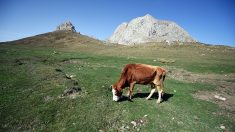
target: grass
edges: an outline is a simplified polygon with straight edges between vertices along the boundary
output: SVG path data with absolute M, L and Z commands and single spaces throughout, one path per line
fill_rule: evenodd
M 150 89 L 148 86 L 137 85 L 134 91 L 136 95 L 132 102 L 128 101 L 112 102 L 112 95 L 109 86 L 118 80 L 121 70 L 126 63 L 144 63 L 163 66 L 172 66 L 185 69 L 197 73 L 212 73 L 217 74 L 234 73 L 234 50 L 205 46 L 205 48 L 190 45 L 186 46 L 174 47 L 174 46 L 165 48 L 159 45 L 151 44 L 145 47 L 139 46 L 128 47 L 122 46 L 105 46 L 89 45 L 91 46 L 72 45 L 73 48 L 59 47 L 50 46 L 46 48 L 40 45 L 39 47 L 32 45 L 1 45 L 0 48 L 0 118 L 0 131 L 96 131 L 100 130 L 107 131 L 137 131 L 138 128 L 142 131 L 221 131 L 220 125 L 224 125 L 228 131 L 235 131 L 234 121 L 235 120 L 220 114 L 222 110 L 215 104 L 205 101 L 193 98 L 192 94 L 199 90 L 214 90 L 215 88 L 209 84 L 182 82 L 167 78 L 165 83 L 166 85 L 167 101 L 157 105 L 155 99 L 149 100 L 145 100 L 145 93 L 149 93 Z M 63 91 L 74 84 L 61 73 L 55 69 L 59 69 L 70 75 L 75 75 L 74 79 L 78 82 L 81 89 L 78 95 L 74 99 L 67 97 L 61 98 Z M 153 60 L 158 58 L 163 58 L 176 61 L 173 63 L 163 63 Z M 137 125 L 137 128 L 133 128 L 131 121 L 139 121 L 143 121 L 142 125 Z M 207 53 L 204 48 L 213 50 Z M 205 56 L 198 56 L 205 53 L 209 54 Z M 198 47 L 198 51 L 194 50 Z M 226 50 L 228 52 L 220 52 Z

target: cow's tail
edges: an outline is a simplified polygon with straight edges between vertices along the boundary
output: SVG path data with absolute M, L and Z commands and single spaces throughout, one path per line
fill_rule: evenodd
M 166 75 L 167 71 L 165 71 L 167 70 L 163 71 L 162 75 L 163 81 L 164 82 Z

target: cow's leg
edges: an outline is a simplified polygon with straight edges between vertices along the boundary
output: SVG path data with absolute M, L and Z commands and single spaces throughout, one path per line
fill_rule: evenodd
M 158 96 L 157 103 L 160 103 L 162 100 L 161 95 L 162 97 L 163 91 L 163 87 L 162 86 L 163 82 L 162 78 L 163 79 L 161 75 L 160 76 L 158 75 L 154 81 L 153 83 L 154 83 L 158 92 Z
M 161 88 L 162 92 L 161 93 L 161 97 L 163 97 L 164 93 L 164 83 L 162 79 L 161 82 Z
M 132 99 L 132 95 L 135 83 L 135 82 L 131 83 L 130 84 L 130 85 L 128 93 L 129 99 Z
M 127 93 L 127 97 L 129 97 L 131 93 L 130 91 L 130 87 L 132 86 L 129 86 Z
M 152 88 L 150 93 L 146 99 L 147 100 L 149 100 L 156 90 L 155 88 Z
M 158 97 L 157 103 L 160 103 L 162 100 L 161 96 L 162 96 L 163 91 L 161 85 L 157 85 Z
M 130 87 L 127 92 L 127 97 L 131 96 L 130 95 Z

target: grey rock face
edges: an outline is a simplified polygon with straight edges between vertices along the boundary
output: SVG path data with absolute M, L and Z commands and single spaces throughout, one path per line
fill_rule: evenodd
M 185 42 L 196 42 L 184 29 L 179 26 L 174 22 L 162 20 L 155 19 L 150 15 L 148 14 L 144 16 L 136 18 L 132 20 L 128 23 L 123 23 L 117 27 L 113 34 L 112 35 L 108 40 L 109 42 L 114 43 L 122 44 L 126 45 L 142 43 L 151 42 L 167 42 L 167 43 L 176 41 Z
M 59 30 L 68 31 L 76 32 L 75 28 L 71 22 L 69 21 L 67 21 L 61 24 L 62 25 L 57 26 L 56 31 L 61 31 Z

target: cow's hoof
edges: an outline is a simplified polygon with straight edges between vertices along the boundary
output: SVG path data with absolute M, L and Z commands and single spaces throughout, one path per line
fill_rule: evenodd
M 151 99 L 147 97 L 146 100 L 147 100 Z
M 157 104 L 160 104 L 161 102 L 161 100 L 157 100 Z

